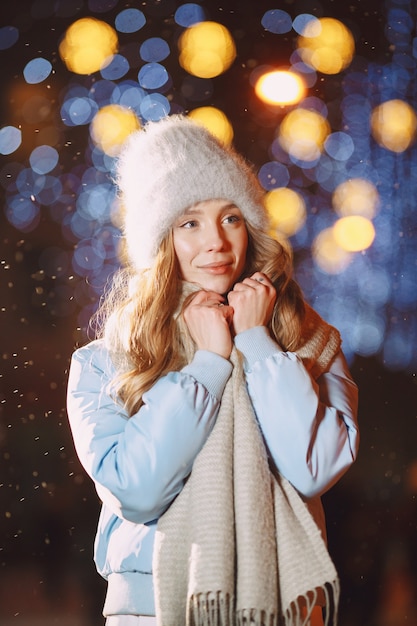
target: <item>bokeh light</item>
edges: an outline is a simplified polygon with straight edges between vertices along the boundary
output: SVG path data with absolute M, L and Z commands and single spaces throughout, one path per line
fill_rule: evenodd
M 200 107 L 195 109 L 194 109 L 189 113 L 189 117 L 206 127 L 215 136 L 223 143 L 226 145 L 231 145 L 233 138 L 233 127 L 223 111 L 214 107 Z
M 283 70 L 276 70 L 264 74 L 259 77 L 255 85 L 255 92 L 260 99 L 267 103 L 277 105 L 286 105 L 295 104 L 303 98 L 306 92 L 305 84 L 300 76 L 294 72 Z
M 120 148 L 127 138 L 132 132 L 140 127 L 140 123 L 135 113 L 128 109 L 119 105 L 112 104 L 104 107 L 99 110 L 92 121 L 90 130 L 91 136 L 94 142 L 102 151 L 111 156 L 116 156 L 120 150 Z
M 4 126 L 0 131 L 0 154 L 7 155 L 12 153 L 20 146 L 22 139 L 22 135 L 21 130 L 12 126 Z
M 279 142 L 286 152 L 291 156 L 300 161 L 313 161 L 319 158 L 323 149 L 323 145 L 330 131 L 330 127 L 326 119 L 316 111 L 299 108 L 288 113 L 283 120 L 279 128 Z
M 351 262 L 351 254 L 340 246 L 336 241 L 333 228 L 325 228 L 317 235 L 312 244 L 312 251 L 313 257 L 319 268 L 320 268 L 329 274 L 337 274 L 343 272 Z
M 319 72 L 326 74 L 336 74 L 340 72 L 350 65 L 355 51 L 355 44 L 353 36 L 349 29 L 340 21 L 336 19 L 328 17 L 317 19 L 309 19 L 298 39 L 298 50 L 304 62 L 310 65 Z
M 44 81 L 50 74 L 52 70 L 52 64 L 47 59 L 41 58 L 35 58 L 28 62 L 23 71 L 23 75 L 25 79 L 28 84 L 36 84 Z
M 204 21 L 191 26 L 182 35 L 179 41 L 179 49 L 180 51 L 179 62 L 186 71 L 195 76 L 202 78 L 212 78 L 218 76 L 226 71 L 232 64 L 236 56 L 236 50 L 235 43 L 228 29 L 222 24 L 210 21 Z
M 379 195 L 377 189 L 370 181 L 359 178 L 352 178 L 339 184 L 334 191 L 332 198 L 332 203 L 335 210 L 340 216 L 344 216 L 359 215 L 370 219 L 374 218 L 377 212 L 379 204 Z
M 272 229 L 288 237 L 292 236 L 304 225 L 306 218 L 306 207 L 305 202 L 302 196 L 294 190 L 287 188 L 278 188 L 267 193 L 265 200 L 266 207 L 271 221 L 271 225 Z
M 145 40 L 141 45 L 139 51 L 140 57 L 145 61 L 150 63 L 154 63 L 162 61 L 168 57 L 170 53 L 170 48 L 168 44 L 165 40 L 160 37 L 152 37 Z
M 141 87 L 146 90 L 156 90 L 162 88 L 168 81 L 169 77 L 166 68 L 162 65 L 153 61 L 152 63 L 148 63 L 142 66 L 138 74 L 138 82 Z
M 262 25 L 266 30 L 276 34 L 282 34 L 290 32 L 292 27 L 292 20 L 290 15 L 286 11 L 279 9 L 271 9 L 266 11 L 262 17 L 261 22 Z
M 103 21 L 87 17 L 89 18 L 83 18 L 73 23 L 66 31 L 64 37 L 59 46 L 59 54 L 69 70 L 78 74 L 90 74 L 99 70 L 105 65 L 109 63 L 113 54 L 115 54 L 118 48 L 118 40 L 116 32 L 110 25 Z
M 33 150 L 30 156 L 29 160 L 32 170 L 36 173 L 41 174 L 45 174 L 52 171 L 58 163 L 59 157 L 57 150 L 47 145 L 42 145 L 44 146 L 39 146 Z
M 258 179 L 264 189 L 268 191 L 281 187 L 287 186 L 290 180 L 290 173 L 287 166 L 277 161 L 270 161 L 263 164 L 258 171 Z
M 146 18 L 142 11 L 138 9 L 134 8 L 128 8 L 121 11 L 116 17 L 115 22 L 115 26 L 118 31 L 122 33 L 134 33 L 141 29 L 146 23 Z
M 344 250 L 351 252 L 356 252 L 364 250 L 370 247 L 374 240 L 375 236 L 375 230 L 371 221 L 365 217 L 358 215 L 352 215 L 340 218 L 335 224 L 333 228 L 334 232 L 334 238 L 337 244 Z
M 417 123 L 417 117 L 413 108 L 405 101 L 398 99 L 394 99 L 385 102 L 374 108 L 371 117 L 371 127 L 373 136 L 378 143 L 385 148 L 394 152 L 402 152 L 408 148 L 415 139 Z
M 174 18 L 177 24 L 187 28 L 197 23 L 205 20 L 206 16 L 203 7 L 198 4 L 194 3 L 185 3 L 179 6 L 175 12 Z
M 337 131 L 328 135 L 324 143 L 324 148 L 329 156 L 338 161 L 347 161 L 352 155 L 354 153 L 355 147 L 353 140 L 350 135 L 342 131 Z
M 0 50 L 5 50 L 10 48 L 18 41 L 19 37 L 19 31 L 16 27 L 12 26 L 4 26 L 0 28 Z

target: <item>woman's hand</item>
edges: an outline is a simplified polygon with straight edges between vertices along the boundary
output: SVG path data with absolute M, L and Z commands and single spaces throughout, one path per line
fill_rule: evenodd
M 276 299 L 276 291 L 273 285 L 267 276 L 261 272 L 257 272 L 250 277 L 246 278 L 241 283 L 236 283 L 233 289 L 228 295 L 228 301 L 233 310 L 233 328 L 235 335 L 255 326 L 266 326 L 271 319 Z
M 233 344 L 230 326 L 232 321 L 233 311 L 231 307 L 224 303 L 225 299 L 219 294 L 214 292 L 201 290 L 197 293 L 183 311 L 183 316 L 189 331 L 196 345 L 197 349 L 208 350 L 228 359 L 232 350 Z

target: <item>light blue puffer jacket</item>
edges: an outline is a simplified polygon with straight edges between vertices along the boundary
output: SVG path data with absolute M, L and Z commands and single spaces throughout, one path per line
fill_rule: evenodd
M 103 341 L 97 340 L 76 351 L 72 358 L 68 388 L 68 413 L 77 454 L 86 471 L 93 480 L 103 504 L 95 542 L 95 560 L 98 571 L 109 583 L 103 615 L 124 614 L 154 615 L 152 572 L 153 543 L 157 520 L 181 490 L 197 455 L 203 446 L 215 423 L 223 390 L 232 370 L 231 362 L 209 351 L 197 351 L 192 362 L 181 370 L 162 377 L 143 397 L 144 405 L 129 419 L 123 408 L 112 397 L 111 384 L 115 371 Z M 336 482 L 355 460 L 359 442 L 357 419 L 357 388 L 351 377 L 342 352 L 337 354 L 328 371 L 315 382 L 295 353 L 283 352 L 271 338 L 265 327 L 255 327 L 235 337 L 235 345 L 245 356 L 245 372 L 249 394 L 270 455 L 277 468 L 305 498 L 320 528 L 325 532 L 320 496 Z

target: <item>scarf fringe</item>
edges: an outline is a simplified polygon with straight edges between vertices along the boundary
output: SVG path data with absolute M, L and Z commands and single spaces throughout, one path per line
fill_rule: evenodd
M 278 626 L 278 619 L 276 613 L 270 613 L 263 610 L 255 609 L 244 609 L 236 612 L 236 619 L 235 626 Z
M 340 592 L 340 584 L 338 578 L 333 581 L 326 583 L 323 587 L 298 598 L 297 601 L 293 602 L 285 612 L 284 617 L 284 626 L 309 626 L 313 610 L 315 606 L 323 604 L 324 612 L 324 626 L 337 626 L 338 616 L 338 608 Z M 319 593 L 324 598 L 324 602 L 318 602 Z
M 228 594 L 218 593 L 199 594 L 198 596 L 192 596 L 189 603 L 187 626 L 278 626 L 278 620 L 276 614 L 257 609 L 244 609 L 234 612 L 234 600 Z
M 234 621 L 234 598 L 227 593 L 219 592 L 209 592 L 205 594 L 192 595 L 189 599 L 187 610 L 187 626 L 233 626 Z
M 192 595 L 189 600 L 186 626 L 309 626 L 313 609 L 317 606 L 319 593 L 324 597 L 324 605 L 325 609 L 324 626 L 337 626 L 337 618 L 340 589 L 339 579 L 335 579 L 321 588 L 300 597 L 287 609 L 283 617 L 283 623 L 273 611 L 273 613 L 258 609 L 243 609 L 234 611 L 234 598 L 221 592 L 210 592 L 206 594 Z

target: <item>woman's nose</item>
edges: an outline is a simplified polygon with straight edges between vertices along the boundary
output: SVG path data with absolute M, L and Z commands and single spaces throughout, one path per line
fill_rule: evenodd
M 226 240 L 223 230 L 220 225 L 214 224 L 207 229 L 206 236 L 206 246 L 208 250 L 220 250 L 224 248 Z

